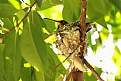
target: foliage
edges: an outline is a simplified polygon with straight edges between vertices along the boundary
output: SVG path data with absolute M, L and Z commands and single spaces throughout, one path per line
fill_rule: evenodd
M 81 0 L 72 0 L 74 1 L 66 0 L 0 0 L 0 55 L 0 81 L 62 81 L 62 74 L 64 74 L 65 70 L 64 65 L 68 64 L 68 62 L 61 65 L 56 68 L 56 70 L 54 69 L 64 58 L 63 56 L 55 54 L 53 51 L 54 47 L 52 45 L 55 41 L 55 37 L 54 39 L 53 35 L 51 37 L 47 38 L 49 34 L 52 34 L 56 29 L 57 25 L 58 24 L 51 21 L 43 19 L 43 15 L 46 18 L 52 18 L 50 19 L 60 20 L 64 19 L 70 23 L 76 21 L 80 19 L 81 7 Z M 121 0 L 87 0 L 87 22 L 95 22 L 95 25 L 93 29 L 88 33 L 88 44 L 91 51 L 93 50 L 93 52 L 88 52 L 90 53 L 87 58 L 87 59 L 91 58 L 92 59 L 88 61 L 96 68 L 96 70 L 105 80 L 112 81 L 120 81 L 121 79 L 121 70 L 120 66 L 121 66 L 120 62 L 121 54 L 121 33 L 120 35 L 121 27 Z M 84 75 L 85 81 L 95 81 L 97 80 L 91 72 L 86 72 Z M 105 73 L 108 72 L 107 76 L 113 76 L 113 78 L 107 77 L 103 77 L 107 74 Z M 95 63 L 95 59 L 97 63 L 96 65 Z M 98 64 L 102 64 L 102 66 L 100 65 Z M 108 60 L 109 64 L 107 62 Z

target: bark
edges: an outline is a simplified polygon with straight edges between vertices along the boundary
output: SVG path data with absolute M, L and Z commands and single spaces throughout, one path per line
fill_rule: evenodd
M 83 72 L 81 71 L 75 71 L 74 73 L 73 71 L 72 78 L 73 76 L 73 81 L 84 81 L 83 74 Z

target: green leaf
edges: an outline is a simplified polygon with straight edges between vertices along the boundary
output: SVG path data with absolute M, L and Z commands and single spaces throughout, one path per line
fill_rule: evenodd
M 22 55 L 24 59 L 32 65 L 36 67 L 40 70 L 47 70 L 47 53 L 46 46 L 44 40 L 42 36 L 43 32 L 42 31 L 42 27 L 44 26 L 44 22 L 41 18 L 39 14 L 36 12 L 34 12 L 30 14 L 29 17 L 25 23 L 24 21 L 24 27 L 23 32 L 21 36 L 20 45 L 20 50 Z
M 56 28 L 55 26 L 55 22 L 48 20 L 44 20 L 45 24 L 46 24 L 46 28 L 49 33 L 53 33 Z
M 42 2 L 41 10 L 43 10 L 51 7 L 55 5 L 56 4 L 51 4 L 49 0 L 44 0 L 43 4 Z
M 21 1 L 19 0 L 8 0 L 10 4 L 11 4 L 15 7 L 13 8 L 20 9 L 21 6 L 20 5 Z
M 52 48 L 51 49 L 49 44 L 46 44 L 47 50 L 49 52 L 50 55 L 53 59 L 56 65 L 57 65 L 62 62 L 60 62 L 59 58 L 57 57 L 57 54 L 54 53 L 53 51 Z M 58 68 L 65 71 L 65 69 L 63 65 L 61 65 Z M 52 46 L 51 47 L 52 47 Z M 54 66 L 53 67 L 54 67 Z
M 42 71 L 36 72 L 38 71 L 34 71 L 35 75 L 36 81 L 45 81 L 44 72 Z
M 56 62 L 54 60 L 53 54 L 56 55 L 54 53 L 50 53 L 49 50 L 51 50 L 47 48 L 50 48 L 48 46 L 50 45 L 46 45 L 48 53 L 48 70 L 49 68 L 48 72 L 46 72 L 44 73 L 45 77 L 45 81 L 54 81 L 55 79 L 56 71 L 52 71 L 56 66 Z M 56 58 L 57 58 L 57 57 L 56 56 Z
M 35 1 L 39 7 L 41 7 L 43 0 L 35 0 Z
M 115 46 L 115 51 L 112 58 L 113 58 L 113 60 L 118 68 L 118 70 L 117 74 L 115 78 L 115 81 L 120 81 L 121 79 L 120 80 L 121 72 L 121 67 L 120 69 L 121 63 L 120 64 L 121 60 L 121 59 L 118 58 L 121 58 L 121 54 L 120 47 Z
M 101 68 L 95 67 L 96 72 L 97 72 L 100 76 L 102 72 L 103 72 Z
M 11 21 L 7 18 L 4 18 L 4 28 L 5 28 L 9 29 L 13 27 L 13 25 Z
M 0 44 L 0 81 L 4 81 L 5 79 L 4 66 L 4 58 L 3 51 L 5 44 Z
M 11 33 L 9 37 L 5 42 L 6 44 L 3 51 L 4 57 L 5 58 L 4 60 L 4 64 L 5 68 L 4 66 L 7 81 L 18 81 L 19 77 L 20 67 L 21 57 L 20 52 L 18 48 L 18 42 L 19 40 L 18 36 L 14 30 L 14 32 L 12 35 Z
M 13 5 L 7 4 L 1 4 L 0 2 L 0 9 L 1 13 L 0 11 L 0 17 L 7 18 L 8 16 L 8 18 L 14 15 L 15 13 L 15 12 L 19 11 L 12 6 Z
M 121 0 L 109 0 L 109 2 L 113 4 L 117 9 L 118 7 L 118 9 L 121 13 Z
M 112 7 L 109 3 L 109 1 L 107 0 L 101 1 L 103 0 L 95 0 L 91 1 L 93 0 L 88 0 L 87 7 L 87 14 L 90 20 L 93 21 L 98 20 L 96 19 L 102 18 L 107 14 L 108 14 Z
M 112 33 L 114 37 L 115 40 L 117 40 L 121 38 L 121 34 L 119 33 L 121 30 L 121 25 L 120 24 L 118 25 L 114 24 L 116 25 L 112 25 Z
M 49 44 L 46 44 L 48 55 L 48 59 L 47 57 L 48 62 L 48 64 L 47 62 L 48 68 L 50 70 L 45 71 L 47 72 L 39 71 L 40 72 L 34 71 L 36 80 L 39 81 L 55 81 L 57 77 L 58 79 L 57 80 L 61 81 L 59 80 L 61 77 L 59 79 L 58 77 L 63 73 L 59 73 L 58 69 L 59 70 L 61 70 L 65 71 L 64 67 L 61 65 L 55 69 L 53 69 L 57 66 L 56 65 L 60 64 L 60 62 L 57 56 L 56 57 L 56 53 L 55 55 L 52 49 L 51 49 Z M 62 81 L 62 78 L 61 80 Z
M 97 79 L 92 72 L 86 72 L 88 73 L 84 73 L 84 78 L 85 80 L 83 81 L 97 81 Z M 95 68 L 97 73 L 100 75 L 101 75 L 102 71 L 100 68 Z
M 19 10 L 16 14 L 17 16 L 20 20 L 25 16 L 26 12 L 23 10 Z M 28 10 L 28 9 L 27 8 L 27 10 Z
M 47 9 L 51 7 L 59 4 L 63 2 L 60 0 L 45 0 L 42 2 L 41 9 L 37 6 L 37 8 L 35 9 L 39 10 L 43 10 Z
M 104 19 L 105 18 L 102 18 L 95 20 L 97 23 L 101 25 L 107 29 L 109 28 L 107 28 L 107 24 Z
M 3 4 L 5 3 L 8 4 L 10 2 L 7 0 L 0 0 L 0 3 L 4 3 Z
M 57 65 L 61 63 L 57 56 L 58 55 L 54 53 L 52 49 L 51 47 L 50 49 L 50 45 L 52 47 L 51 45 L 47 44 L 46 47 L 47 45 L 47 50 L 49 53 L 49 59 L 47 60 L 51 60 L 50 63 L 50 71 L 54 72 L 53 73 L 53 76 L 52 73 L 50 77 L 53 77 L 54 78 L 58 81 L 62 81 L 62 77 L 59 77 L 60 75 L 66 71 L 63 65 L 59 65 L 56 69 L 54 69 Z M 48 79 L 47 81 L 49 81 Z M 54 62 L 53 63 L 53 61 L 54 61 Z M 61 71 L 61 72 L 60 73 L 60 71 Z M 56 72 L 57 73 L 55 73 L 55 72 Z M 56 77 L 55 75 L 56 74 Z M 51 79 L 51 81 L 52 81 L 52 80 Z
M 60 0 L 49 0 L 52 4 L 57 4 L 55 5 L 60 4 L 63 2 Z
M 55 66 L 56 66 L 52 56 L 50 56 L 52 55 L 48 53 L 47 59 L 46 58 L 47 62 L 48 67 L 47 65 L 48 70 L 45 71 L 41 70 L 39 72 L 35 70 L 34 71 L 34 77 L 36 78 L 33 78 L 37 81 L 55 81 L 55 71 L 51 72 Z M 48 48 L 47 51 L 48 52 Z
M 74 0 L 72 1 L 68 0 L 64 0 L 64 5 L 63 12 L 62 12 L 64 20 L 68 21 L 69 22 L 73 22 L 78 20 L 80 16 L 81 8 L 81 4 L 80 0 Z
M 24 67 L 24 63 L 25 63 L 27 62 L 23 59 L 22 58 L 21 66 L 20 71 L 21 69 L 20 73 L 21 71 L 20 75 L 21 74 L 22 81 L 31 81 L 32 73 L 32 67 Z
M 84 74 L 84 78 L 85 80 L 83 81 L 97 81 L 96 77 L 91 73 L 93 72 L 87 72 L 85 73 Z

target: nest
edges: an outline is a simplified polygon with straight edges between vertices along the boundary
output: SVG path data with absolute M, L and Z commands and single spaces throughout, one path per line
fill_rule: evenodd
M 65 21 L 62 22 L 61 20 L 61 22 L 58 26 L 57 32 L 56 35 L 57 40 L 56 41 L 56 46 L 63 55 L 70 59 L 72 63 L 70 64 L 72 64 L 72 68 L 76 68 L 84 72 L 86 72 L 86 70 L 83 65 L 82 59 L 78 56 L 81 50 L 80 49 L 81 45 L 80 44 L 81 40 L 80 42 L 80 33 L 81 27 L 78 25 L 81 23 L 77 22 L 76 22 L 69 24 Z
M 61 24 L 61 22 L 58 26 L 57 32 L 56 35 L 57 40 L 56 41 L 56 47 L 60 50 L 63 55 L 67 57 L 68 56 L 71 54 L 73 54 L 69 57 L 72 58 L 75 56 L 77 56 L 80 51 L 80 31 L 79 22 L 75 22 L 71 24 L 65 23 L 67 24 Z

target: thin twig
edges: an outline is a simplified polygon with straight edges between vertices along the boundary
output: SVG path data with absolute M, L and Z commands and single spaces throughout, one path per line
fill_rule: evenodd
M 15 27 L 19 28 L 19 26 L 22 22 L 23 21 L 25 20 L 31 11 L 32 7 L 34 6 L 36 2 L 34 2 L 30 7 L 29 11 L 28 11 L 25 15 L 17 25 L 9 29 L 9 31 L 8 31 L 2 36 L 0 38 L 4 38 L 6 36 L 14 29 L 15 29 Z
M 82 47 L 80 49 L 84 51 L 81 51 L 80 55 L 81 54 L 80 56 L 82 56 L 82 54 L 84 54 L 86 50 L 85 51 L 86 43 L 85 44 L 86 36 L 86 23 L 85 25 L 86 17 L 86 9 L 87 1 L 86 0 L 82 0 L 82 6 L 81 15 L 80 24 L 81 30 L 80 34 L 81 34 L 80 38 L 81 44 Z M 103 81 L 104 81 L 98 74 L 94 69 L 86 60 L 87 59 L 84 59 L 84 63 L 92 72 L 98 80 Z M 86 49 L 87 49 L 87 48 L 86 47 Z
M 89 68 L 96 78 L 100 81 L 104 81 L 94 69 L 87 61 L 84 57 L 83 61 L 84 59 L 84 64 Z

